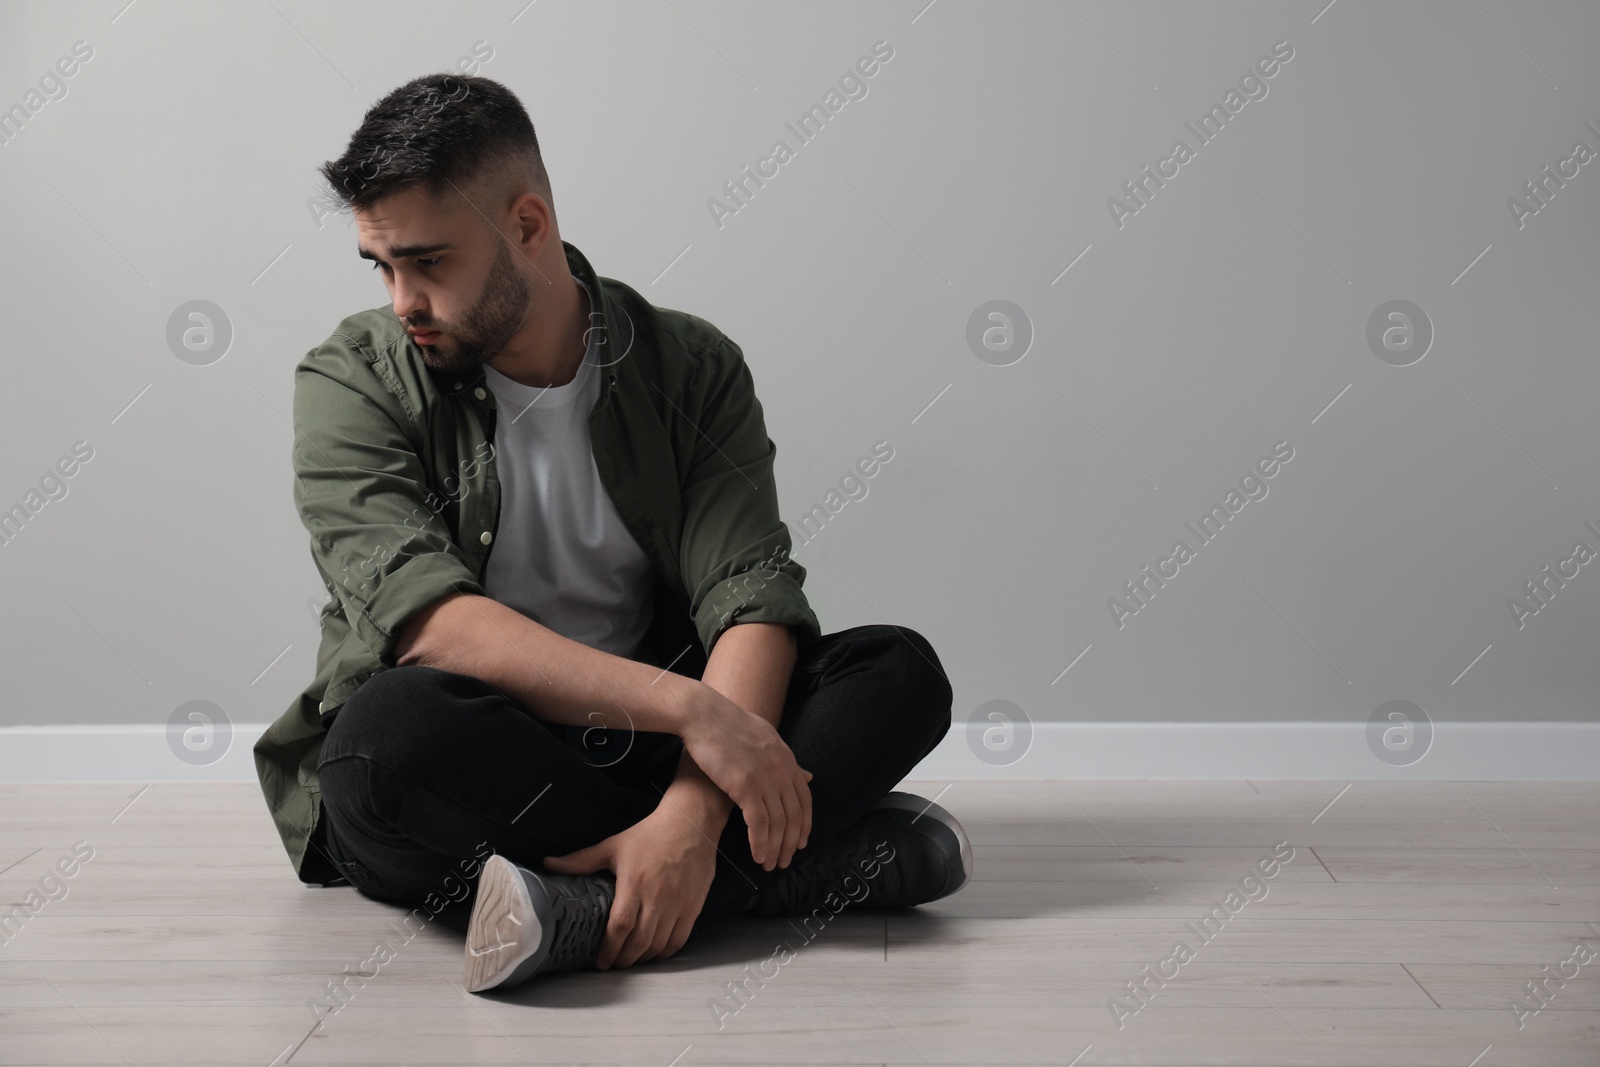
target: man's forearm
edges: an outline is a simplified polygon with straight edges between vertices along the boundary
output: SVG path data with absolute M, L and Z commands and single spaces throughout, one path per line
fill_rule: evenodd
M 734 625 L 723 632 L 710 653 L 700 681 L 776 727 L 783 713 L 787 691 L 797 658 L 797 640 L 792 629 L 784 624 L 754 622 Z
M 712 649 L 700 681 L 743 708 L 777 727 L 783 713 L 788 686 L 797 657 L 797 641 L 790 626 L 771 623 L 739 623 L 725 630 Z M 695 764 L 686 751 L 681 757 L 677 776 L 666 792 L 667 800 L 681 807 L 713 839 L 719 834 L 731 812 L 732 802 Z
M 615 656 L 564 637 L 491 598 L 470 594 L 451 594 L 408 619 L 396 647 L 397 664 L 431 666 L 480 678 L 504 692 L 539 718 L 558 723 L 680 734 L 698 681 L 643 663 Z

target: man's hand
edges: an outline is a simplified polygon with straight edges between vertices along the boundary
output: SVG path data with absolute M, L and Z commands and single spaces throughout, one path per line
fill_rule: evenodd
M 684 747 L 706 777 L 741 810 L 747 824 L 751 856 L 767 870 L 788 866 L 795 851 L 806 846 L 812 823 L 811 773 L 799 767 L 791 750 L 771 724 L 705 685 L 698 692 L 697 705 L 686 718 L 681 737 Z
M 666 800 L 653 813 L 627 829 L 592 846 L 561 857 L 547 857 L 544 862 L 549 871 L 562 874 L 585 874 L 607 869 L 616 875 L 616 893 L 596 963 L 598 969 L 625 968 L 639 961 L 670 957 L 684 945 L 704 904 L 715 871 L 716 851 L 714 838 L 695 826 L 689 815 Z

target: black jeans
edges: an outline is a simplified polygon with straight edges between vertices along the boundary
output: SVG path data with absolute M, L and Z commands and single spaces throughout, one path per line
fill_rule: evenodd
M 538 871 L 544 857 L 566 854 L 617 834 L 652 812 L 675 775 L 683 743 L 673 734 L 563 726 L 538 719 L 495 687 L 472 676 L 416 665 L 383 669 L 368 679 L 334 716 L 319 761 L 326 849 L 344 877 L 366 896 L 411 906 L 424 903 L 459 929 L 475 892 L 475 863 L 493 852 Z M 778 729 L 802 767 L 812 773 L 813 826 L 806 852 L 824 846 L 881 800 L 946 735 L 951 723 L 952 689 L 928 640 L 907 627 L 874 623 L 823 635 L 799 653 Z M 735 807 L 720 838 L 715 875 L 696 927 L 735 908 L 785 871 L 766 872 L 751 857 L 744 818 Z M 705 660 L 697 645 L 674 669 L 700 678 Z M 665 657 L 647 648 L 633 657 L 665 668 Z

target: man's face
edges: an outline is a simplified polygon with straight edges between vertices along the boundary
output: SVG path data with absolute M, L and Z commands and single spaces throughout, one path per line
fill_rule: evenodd
M 394 194 L 357 214 L 360 256 L 373 260 L 389 291 L 395 313 L 411 333 L 428 367 L 457 374 L 471 371 L 497 355 L 521 329 L 530 303 L 530 289 L 518 266 L 519 257 L 509 241 L 471 208 L 442 213 L 434 202 L 415 192 Z

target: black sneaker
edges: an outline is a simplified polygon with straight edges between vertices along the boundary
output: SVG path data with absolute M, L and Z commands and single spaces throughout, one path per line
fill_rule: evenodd
M 592 967 L 597 957 L 615 894 L 615 880 L 611 874 L 575 875 L 536 873 L 495 854 L 484 863 L 467 931 L 464 967 L 464 984 L 469 993 L 515 985 L 537 974 Z
M 880 908 L 915 906 L 945 897 L 959 890 L 971 879 L 973 865 L 971 843 L 958 821 L 945 808 L 909 793 L 893 792 L 825 847 L 798 852 L 787 872 L 745 902 L 741 913 L 764 916 L 805 915 L 843 899 L 845 906 Z

